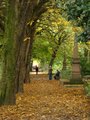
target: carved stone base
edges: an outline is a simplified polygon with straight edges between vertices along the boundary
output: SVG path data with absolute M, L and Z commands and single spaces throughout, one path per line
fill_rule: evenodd
M 79 78 L 75 79 L 70 79 L 70 83 L 73 84 L 83 84 L 82 78 Z
M 67 82 L 63 82 L 63 84 L 70 85 L 76 84 L 76 85 L 80 84 L 84 84 L 83 83 L 82 79 L 76 79 L 78 80 L 74 79 L 76 80 L 73 79 L 69 79 L 71 80 Z

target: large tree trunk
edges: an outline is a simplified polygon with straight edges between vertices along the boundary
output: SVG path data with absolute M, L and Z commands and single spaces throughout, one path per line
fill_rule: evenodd
M 23 83 L 24 81 L 26 68 L 25 63 L 25 57 L 26 51 L 28 44 L 29 43 L 24 42 L 25 33 L 26 31 L 27 23 L 29 19 L 31 14 L 32 14 L 32 8 L 29 7 L 31 7 L 31 3 L 29 3 L 29 0 L 26 1 L 26 0 L 22 1 L 19 1 L 17 4 L 16 8 L 17 8 L 16 10 L 20 12 L 17 12 L 17 16 L 18 20 L 16 24 L 17 26 L 16 41 L 16 49 L 17 47 L 16 56 L 16 73 L 15 77 L 16 87 L 16 92 L 23 92 Z M 20 7 L 20 8 L 18 7 L 19 5 Z
M 36 1 L 32 1 L 28 2 L 28 0 L 27 1 L 26 3 L 26 0 L 24 0 L 23 2 L 22 0 L 23 5 L 19 14 L 18 13 L 19 19 L 19 23 L 18 21 L 17 27 L 19 35 L 17 33 L 16 39 L 17 44 L 16 59 L 17 59 L 16 62 L 16 75 L 15 79 L 16 83 L 16 92 L 23 92 L 23 82 L 25 81 L 30 82 L 29 76 L 30 66 L 31 53 L 32 49 L 33 39 L 35 31 L 35 27 L 36 23 L 37 20 L 40 16 L 46 9 L 43 8 L 45 7 L 41 7 L 45 4 L 45 1 L 47 2 L 47 0 L 46 0 L 42 2 L 41 0 L 38 4 L 38 0 Z M 24 40 L 24 36 L 28 38 L 30 39 Z M 29 26 L 29 31 L 27 34 L 27 30 Z M 19 4 L 21 5 L 20 2 Z M 21 15 L 23 16 L 20 16 Z
M 16 1 L 12 0 L 9 0 L 5 2 L 8 3 L 8 14 L 6 26 L 6 31 L 5 40 L 6 38 L 4 49 L 5 52 L 3 62 L 3 73 L 2 78 L 0 81 L 1 84 L 0 89 L 0 104 L 14 104 L 15 102 L 15 84 L 16 86 L 16 92 L 22 92 L 23 90 L 23 82 L 26 74 L 25 70 L 27 69 L 25 61 L 26 58 L 26 53 L 24 56 L 24 52 L 25 54 L 27 49 L 28 44 L 24 44 L 23 40 L 25 35 L 25 31 L 27 26 L 28 21 L 30 26 L 34 23 L 44 11 L 44 9 L 42 6 L 44 3 L 50 1 L 48 0 L 43 0 L 45 1 L 40 0 L 40 3 L 37 7 L 38 1 L 39 0 L 33 1 L 25 0 L 21 1 L 17 0 Z M 15 37 L 14 36 L 14 21 L 17 20 L 15 25 L 16 25 L 17 30 L 15 32 Z M 16 18 L 15 20 L 14 10 L 16 8 Z M 28 58 L 26 61 L 29 60 L 29 56 Z M 36 12 L 36 13 L 34 12 L 38 10 L 38 12 Z M 31 37 L 33 41 L 33 37 L 30 36 Z M 33 45 L 30 42 L 31 46 Z M 29 48 L 30 50 L 30 45 Z M 31 52 L 30 55 L 31 57 Z M 37 15 L 35 14 L 37 13 Z M 15 39 L 14 41 L 14 37 Z M 29 55 L 28 53 L 27 55 Z M 16 70 L 15 68 L 16 66 Z M 15 80 L 14 78 L 15 76 Z M 17 6 L 14 6 L 15 5 Z M 18 49 L 15 49 L 16 48 Z
M 14 77 L 15 73 L 15 55 L 14 57 L 15 53 L 15 42 L 14 38 L 15 26 L 14 22 L 15 20 L 15 4 L 14 0 L 13 1 L 9 0 L 7 2 L 7 16 L 5 30 L 6 30 L 4 38 L 5 41 L 3 42 L 5 42 L 3 58 L 3 70 L 2 77 L 0 81 L 0 105 L 7 104 L 7 105 L 10 104 L 15 104 L 15 83 L 14 79 L 15 75 Z
M 28 41 L 28 46 L 26 50 L 26 54 L 25 59 L 26 69 L 25 76 L 24 83 L 29 83 L 30 81 L 30 76 L 29 71 L 30 73 L 30 69 L 31 65 L 30 67 L 32 53 L 32 48 L 34 40 L 32 39 L 34 39 L 35 29 L 36 24 L 35 22 L 32 26 L 28 26 L 27 31 L 28 31 L 27 34 L 28 35 L 30 39 Z
M 26 53 L 26 57 L 25 62 L 26 60 L 25 64 L 26 62 L 26 69 L 25 78 L 24 82 L 26 83 L 30 82 L 30 73 L 29 75 L 30 71 L 30 67 L 32 66 L 30 66 L 32 54 L 32 49 L 34 40 L 34 36 L 36 28 L 36 25 L 37 21 L 43 13 L 47 11 L 46 7 L 44 5 L 45 3 L 49 1 L 50 0 L 45 0 L 43 1 L 41 0 L 37 5 L 33 7 L 34 9 L 34 15 L 32 19 L 33 19 L 33 20 L 32 24 L 27 27 L 27 35 L 30 39 Z

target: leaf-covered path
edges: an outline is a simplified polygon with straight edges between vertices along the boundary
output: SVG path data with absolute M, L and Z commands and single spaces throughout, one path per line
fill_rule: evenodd
M 25 85 L 25 90 L 24 94 L 21 94 L 17 95 L 17 102 L 15 106 L 4 106 L 0 107 L 0 120 L 90 120 L 89 114 L 90 110 L 89 105 L 90 107 L 89 98 L 88 100 L 84 94 L 84 92 L 83 87 L 65 87 L 58 82 L 60 81 L 51 80 L 53 81 L 45 80 L 34 80 L 29 84 Z

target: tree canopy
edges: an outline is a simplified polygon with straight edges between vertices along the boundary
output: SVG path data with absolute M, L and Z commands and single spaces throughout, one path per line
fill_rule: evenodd
M 84 47 L 86 47 L 86 49 L 83 48 L 83 53 L 81 49 L 81 56 L 87 57 L 88 62 L 90 58 L 89 53 L 90 49 L 88 48 L 90 47 L 89 43 L 87 43 L 90 39 L 90 1 L 88 0 L 55 0 L 15 0 L 17 1 L 11 0 L 0 0 L 0 59 L 0 66 L 0 99 L 0 103 L 1 105 L 6 104 L 15 104 L 16 100 L 15 97 L 16 93 L 23 92 L 23 83 L 28 83 L 30 82 L 30 78 L 29 73 L 31 68 L 30 64 L 32 57 L 36 59 L 40 59 L 43 64 L 43 61 L 47 62 L 47 64 L 53 66 L 54 62 L 61 64 L 62 62 L 62 64 L 66 62 L 66 58 L 68 58 L 68 62 L 71 66 L 71 61 L 72 51 L 75 32 L 76 33 L 78 34 L 78 41 L 83 41 L 86 43 Z
M 84 31 L 82 33 L 79 38 L 79 40 L 84 41 L 89 41 L 90 39 L 90 1 L 88 0 L 78 0 L 80 1 L 76 0 L 67 0 L 69 1 L 65 0 L 61 0 L 63 1 L 57 0 L 57 5 L 61 10 L 62 8 L 63 13 L 62 13 L 64 17 L 65 14 L 65 18 L 66 16 L 68 20 L 74 21 L 74 25 L 79 26 L 81 26 L 82 27 Z

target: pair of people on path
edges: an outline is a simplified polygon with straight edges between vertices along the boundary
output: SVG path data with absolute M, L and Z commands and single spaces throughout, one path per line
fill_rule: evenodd
M 60 71 L 58 69 L 55 75 L 54 74 L 54 79 L 59 80 L 60 78 Z M 52 71 L 52 65 L 51 67 L 50 65 L 48 74 L 49 76 L 49 80 L 52 80 L 52 74 L 53 76 Z

